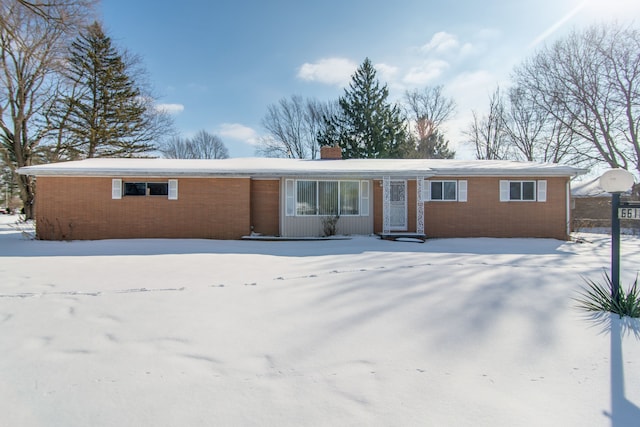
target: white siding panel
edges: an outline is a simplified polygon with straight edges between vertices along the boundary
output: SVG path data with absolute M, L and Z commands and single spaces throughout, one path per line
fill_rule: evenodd
M 282 237 L 319 237 L 323 236 L 322 216 L 290 216 L 283 218 L 283 222 Z M 373 216 L 363 217 L 365 216 L 341 216 L 337 223 L 337 235 L 368 235 L 373 233 Z

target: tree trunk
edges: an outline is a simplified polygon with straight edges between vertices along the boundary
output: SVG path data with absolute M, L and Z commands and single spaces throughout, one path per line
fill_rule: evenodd
M 23 208 L 25 219 L 30 220 L 35 218 L 35 181 L 34 177 L 25 175 L 20 175 L 18 179 L 18 183 L 20 192 L 20 196 L 23 203 Z

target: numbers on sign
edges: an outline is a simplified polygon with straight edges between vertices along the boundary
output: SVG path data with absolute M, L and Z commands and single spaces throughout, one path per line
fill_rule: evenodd
M 621 219 L 640 219 L 640 208 L 620 208 L 618 211 L 618 218 Z

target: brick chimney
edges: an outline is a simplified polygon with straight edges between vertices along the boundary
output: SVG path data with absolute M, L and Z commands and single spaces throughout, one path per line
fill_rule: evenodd
M 324 160 L 337 160 L 342 159 L 342 151 L 340 146 L 336 145 L 332 146 L 320 146 L 320 158 Z

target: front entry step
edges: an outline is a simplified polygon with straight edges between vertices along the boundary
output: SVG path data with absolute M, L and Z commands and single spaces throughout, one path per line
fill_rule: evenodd
M 376 233 L 381 239 L 388 240 L 409 239 L 417 239 L 423 241 L 427 240 L 427 236 L 421 233 L 403 232 L 392 232 L 388 233 Z

